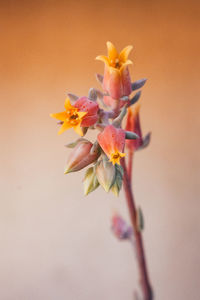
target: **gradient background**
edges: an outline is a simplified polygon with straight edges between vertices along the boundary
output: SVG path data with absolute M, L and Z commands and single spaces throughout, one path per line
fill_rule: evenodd
M 137 271 L 131 247 L 127 242 L 118 242 L 110 232 L 110 217 L 113 211 L 119 209 L 126 218 L 127 214 L 123 192 L 120 198 L 105 194 L 102 188 L 84 199 L 81 181 L 84 173 L 62 175 L 69 151 L 62 146 L 76 137 L 72 131 L 57 137 L 57 124 L 48 114 L 62 110 L 66 93 L 71 92 L 85 96 L 91 86 L 100 88 L 94 77 L 95 72 L 103 73 L 103 64 L 94 60 L 97 55 L 106 53 L 106 41 L 110 40 L 120 49 L 129 44 L 135 46 L 130 58 L 135 62 L 131 72 L 134 80 L 145 77 L 149 80 L 143 89 L 141 118 L 144 132 L 151 130 L 154 135 L 149 148 L 137 154 L 134 164 L 134 186 L 137 203 L 142 207 L 146 225 L 144 236 L 151 279 L 157 300 L 199 300 L 200 254 L 200 204 L 198 187 L 199 175 L 199 96 L 200 44 L 199 40 L 200 10 L 199 1 L 112 1 L 1 1 L 0 25 L 1 39 L 0 56 L 1 98 L 1 114 L 0 181 L 1 187 L 0 210 L 0 300 L 72 300 L 133 299 L 133 290 L 137 285 Z

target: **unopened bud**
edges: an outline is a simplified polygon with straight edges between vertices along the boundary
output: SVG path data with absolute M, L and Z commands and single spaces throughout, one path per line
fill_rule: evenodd
M 95 172 L 94 167 L 90 167 L 86 172 L 83 182 L 84 182 L 84 195 L 87 195 L 96 189 L 99 185 L 99 183 L 96 176 Z
M 66 174 L 72 172 L 78 171 L 82 169 L 87 166 L 93 162 L 98 158 L 99 154 L 98 152 L 91 154 L 90 151 L 93 145 L 90 141 L 83 139 L 85 140 L 80 140 L 74 148 L 73 150 L 69 156 L 66 169 L 64 173 Z
M 115 214 L 112 218 L 112 230 L 114 234 L 117 238 L 121 240 L 130 238 L 130 237 L 132 233 L 132 228 L 129 226 L 127 224 L 121 216 L 117 214 Z
M 100 184 L 104 189 L 107 193 L 110 190 L 114 182 L 116 173 L 115 166 L 105 158 L 106 159 L 101 160 L 97 166 L 96 169 L 96 175 L 98 180 Z

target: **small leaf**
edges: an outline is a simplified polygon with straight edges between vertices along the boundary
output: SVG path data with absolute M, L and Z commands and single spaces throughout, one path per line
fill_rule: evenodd
M 100 74 L 96 74 L 96 78 L 99 83 L 102 84 L 103 82 L 103 80 L 104 76 Z
M 97 99 L 97 93 L 95 89 L 96 88 L 90 88 L 89 92 L 88 93 L 88 98 L 93 101 L 96 101 Z
M 146 78 L 142 79 L 136 81 L 132 83 L 132 91 L 134 91 L 141 88 L 142 87 L 143 87 L 147 80 Z
M 125 134 L 125 139 L 131 140 L 129 139 L 133 140 L 131 139 L 137 139 L 140 137 L 135 133 L 130 131 L 126 131 Z
M 144 220 L 141 208 L 139 207 L 137 211 L 137 228 L 140 233 L 144 228 Z
M 141 95 L 141 91 L 139 91 L 139 93 L 138 91 L 130 101 L 128 105 L 128 107 L 136 103 L 139 99 Z
M 76 101 L 79 97 L 77 95 L 70 93 L 67 94 L 69 98 L 72 103 Z
M 114 119 L 112 124 L 114 125 L 112 126 L 119 127 L 120 127 L 124 117 L 125 117 L 127 110 L 127 105 L 125 105 L 122 109 L 119 115 Z
M 123 178 L 123 168 L 119 165 L 116 164 L 115 167 L 116 172 L 114 184 L 112 185 L 111 190 L 115 195 L 116 196 L 118 196 L 122 186 Z
M 139 148 L 139 150 L 146 148 L 150 143 L 151 139 L 151 132 L 150 132 L 148 133 L 147 133 L 143 139 L 143 143 L 142 144 Z

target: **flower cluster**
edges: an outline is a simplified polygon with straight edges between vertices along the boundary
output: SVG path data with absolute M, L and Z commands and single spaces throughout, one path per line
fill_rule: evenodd
M 132 83 L 128 67 L 132 63 L 128 58 L 133 46 L 126 46 L 119 54 L 114 46 L 111 42 L 107 42 L 108 56 L 99 55 L 96 59 L 104 62 L 105 66 L 104 71 L 104 75 L 97 74 L 97 78 L 102 87 L 102 91 L 93 88 L 89 90 L 88 96 L 77 97 L 75 94 L 69 94 L 64 104 L 65 111 L 51 114 L 52 117 L 58 120 L 59 128 L 58 135 L 71 128 L 80 136 L 76 141 L 66 146 L 73 149 L 68 159 L 65 174 L 78 171 L 92 164 L 86 171 L 83 182 L 85 196 L 93 191 L 100 185 L 103 187 L 106 192 L 112 191 L 116 195 L 118 195 L 122 185 L 123 175 L 123 169 L 119 162 L 126 157 L 125 148 L 128 151 L 135 151 L 147 145 L 151 135 L 147 135 L 144 139 L 142 136 L 139 117 L 139 106 L 136 102 L 140 99 L 141 91 L 137 92 L 134 96 L 131 96 L 132 92 L 141 88 L 146 83 L 146 78 Z M 88 129 L 99 131 L 98 132 L 95 143 L 93 143 L 85 138 Z M 122 127 L 122 121 L 127 114 L 125 128 Z

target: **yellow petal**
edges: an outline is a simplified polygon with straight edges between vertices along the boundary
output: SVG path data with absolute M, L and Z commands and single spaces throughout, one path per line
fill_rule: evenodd
M 114 61 L 117 57 L 118 59 L 118 53 L 115 47 L 112 43 L 108 41 L 107 43 L 108 55 L 109 60 L 113 60 Z
M 124 64 L 123 62 L 121 68 L 120 66 L 120 71 L 124 70 L 122 69 L 129 65 L 132 64 L 133 64 L 131 60 L 127 60 Z
M 88 112 L 79 112 L 81 111 L 77 112 L 78 115 L 81 120 Z
M 65 112 L 62 112 L 58 113 L 50 114 L 51 117 L 57 119 L 61 121 L 65 121 L 67 116 L 67 113 Z
M 105 64 L 109 65 L 109 61 L 108 57 L 101 55 L 99 56 L 97 56 L 96 59 L 97 60 L 103 61 Z
M 77 109 L 75 107 L 71 105 L 70 100 L 69 98 L 66 98 L 64 106 L 66 110 L 71 110 L 74 109 L 72 110 Z
M 133 46 L 129 46 L 125 47 L 120 53 L 119 56 L 119 60 L 125 63 L 127 60 L 130 53 L 133 48 Z
M 80 135 L 81 136 L 83 136 L 83 132 L 81 127 L 80 124 L 79 122 L 79 124 L 73 127 L 76 133 Z
M 59 135 L 63 133 L 65 131 L 73 127 L 68 123 L 64 122 L 60 128 L 60 130 L 58 132 Z

